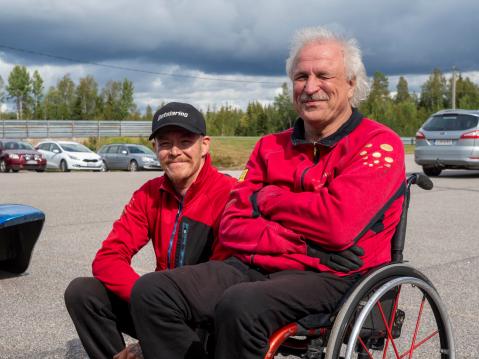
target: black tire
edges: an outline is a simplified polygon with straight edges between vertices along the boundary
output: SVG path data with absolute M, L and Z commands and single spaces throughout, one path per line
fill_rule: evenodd
M 69 169 L 66 161 L 65 160 L 61 160 L 59 168 L 61 172 L 70 172 L 70 169 Z
M 107 172 L 109 170 L 107 165 L 105 161 L 103 159 L 102 164 L 102 166 L 100 170 L 100 172 Z
M 39 173 L 41 173 L 45 172 L 45 169 L 36 169 L 35 171 Z
M 369 275 L 358 284 L 343 305 L 336 318 L 328 340 L 326 352 L 326 359 L 351 358 L 358 356 L 376 358 L 375 353 L 382 357 L 393 350 L 393 357 L 399 357 L 396 351 L 403 352 L 403 341 L 405 349 L 409 349 L 412 343 L 420 343 L 422 336 L 415 342 L 419 323 L 433 327 L 433 336 L 417 346 L 423 353 L 416 353 L 416 357 L 424 357 L 424 349 L 440 358 L 455 358 L 454 342 L 452 334 L 452 328 L 444 306 L 437 292 L 428 279 L 420 272 L 411 267 L 401 264 L 393 264 L 381 268 Z M 390 321 L 396 323 L 397 319 L 400 323 L 399 330 L 392 333 L 392 341 L 382 339 L 375 337 L 370 333 L 385 332 L 380 326 L 389 326 Z M 421 297 L 421 307 L 418 318 L 415 317 L 418 313 L 414 297 Z M 378 322 L 380 312 L 379 307 L 387 313 Z M 407 314 L 400 313 L 401 306 L 407 310 Z M 409 336 L 410 327 L 414 329 L 414 334 Z M 421 317 L 422 313 L 428 316 L 425 320 Z M 385 300 L 389 300 L 390 307 L 386 305 Z M 428 326 L 425 333 L 431 333 Z M 413 297 L 409 296 L 409 291 L 413 293 Z M 370 349 L 371 343 L 376 349 Z M 395 313 L 389 318 L 389 313 Z M 400 296 L 405 302 L 400 301 Z M 412 307 L 408 301 L 412 301 Z M 416 327 L 413 325 L 416 319 Z M 358 350 L 363 352 L 357 354 Z
M 6 164 L 4 160 L 0 160 L 0 172 L 4 173 L 8 173 L 9 171 L 9 169 Z
M 423 166 L 423 172 L 428 176 L 432 177 L 436 177 L 440 175 L 442 171 L 442 168 L 433 166 L 434 167 L 428 166 Z
M 131 160 L 128 166 L 128 171 L 133 172 L 135 172 L 139 170 L 139 168 L 138 164 L 135 160 Z
M 12 169 L 12 172 L 16 173 L 20 171 L 17 169 Z

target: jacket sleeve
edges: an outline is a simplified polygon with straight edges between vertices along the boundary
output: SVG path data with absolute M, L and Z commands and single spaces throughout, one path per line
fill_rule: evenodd
M 130 201 L 125 207 L 121 216 L 113 225 L 113 228 L 97 253 L 92 265 L 93 275 L 105 285 L 107 289 L 114 293 L 124 300 L 129 301 L 132 287 L 139 276 L 131 266 L 131 259 L 149 240 L 147 213 L 146 209 L 147 191 L 147 185 L 145 185 L 134 193 Z
M 265 165 L 260 155 L 261 139 L 256 145 L 243 173 L 238 183 L 231 193 L 222 218 L 220 226 L 220 234 L 219 238 L 221 245 L 236 252 L 241 252 L 247 254 L 268 254 L 272 255 L 288 253 L 306 253 L 306 245 L 300 235 L 276 222 L 264 218 L 256 215 L 251 200 L 252 194 L 261 189 L 265 184 Z
M 275 186 L 267 186 L 258 195 L 258 206 L 263 216 L 278 223 L 329 250 L 342 250 L 351 246 L 361 231 L 371 222 L 374 217 L 394 194 L 405 180 L 404 154 L 403 145 L 398 136 L 385 132 L 376 136 L 370 141 L 372 146 L 368 158 L 363 150 L 358 151 L 344 168 L 331 182 L 327 187 L 323 187 L 315 192 L 295 192 Z M 381 151 L 381 146 L 385 146 L 389 152 Z

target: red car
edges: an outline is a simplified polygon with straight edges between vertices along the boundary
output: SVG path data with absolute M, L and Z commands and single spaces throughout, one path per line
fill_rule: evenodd
M 0 172 L 7 172 L 11 171 L 16 172 L 23 169 L 28 170 L 35 170 L 42 173 L 45 169 L 47 161 L 45 157 L 28 143 L 15 140 L 0 140 Z

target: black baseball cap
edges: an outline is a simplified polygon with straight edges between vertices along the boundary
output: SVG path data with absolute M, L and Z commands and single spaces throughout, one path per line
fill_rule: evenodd
M 157 132 L 162 128 L 166 126 L 177 126 L 185 129 L 193 133 L 204 135 L 206 135 L 206 126 L 204 118 L 200 111 L 191 105 L 186 103 L 174 102 L 170 102 L 161 108 L 154 114 L 152 122 L 152 132 L 148 140 L 152 140 Z

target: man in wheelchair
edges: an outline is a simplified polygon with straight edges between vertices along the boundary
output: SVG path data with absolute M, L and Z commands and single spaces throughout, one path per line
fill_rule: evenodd
M 362 116 L 357 109 L 360 101 L 366 98 L 368 90 L 367 79 L 359 47 L 354 39 L 345 38 L 324 28 L 306 28 L 297 33 L 285 67 L 293 85 L 293 102 L 299 117 L 291 129 L 261 138 L 255 147 L 238 184 L 231 193 L 220 224 L 220 245 L 231 252 L 231 257 L 224 261 L 214 261 L 145 275 L 135 283 L 131 296 L 131 307 L 134 324 L 145 358 L 201 358 L 204 352 L 196 328 L 213 324 L 215 341 L 214 358 L 219 359 L 246 358 L 264 358 L 268 348 L 268 338 L 278 329 L 313 312 L 332 312 L 343 296 L 367 270 L 391 261 L 391 240 L 401 215 L 405 177 L 404 151 L 401 139 L 390 128 Z

